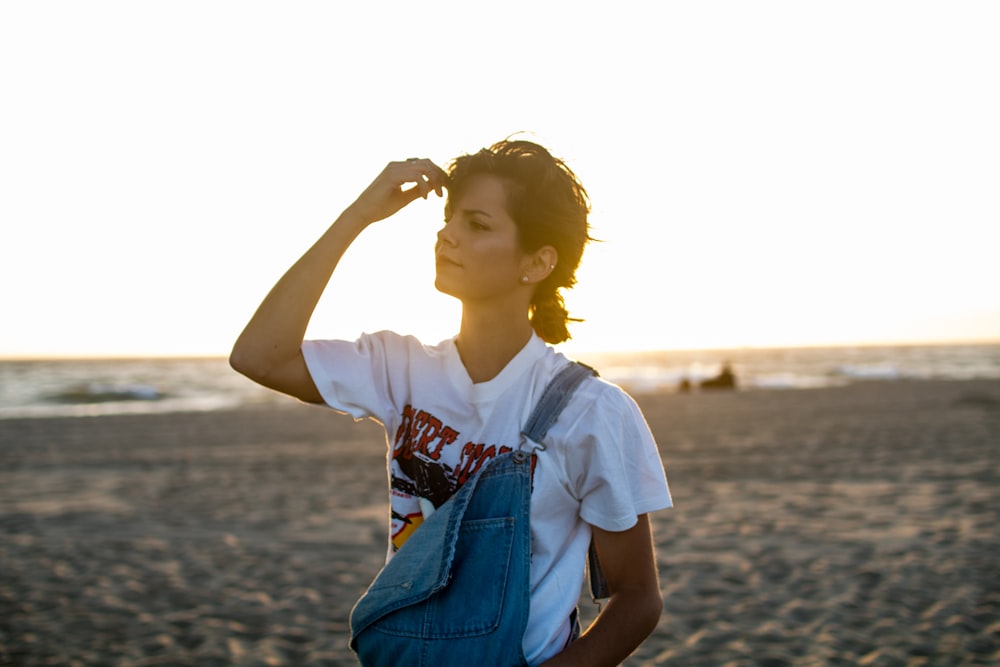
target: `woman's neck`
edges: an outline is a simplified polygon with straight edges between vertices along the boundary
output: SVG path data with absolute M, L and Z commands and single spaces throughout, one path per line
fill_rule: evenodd
M 496 377 L 525 346 L 532 336 L 532 329 L 526 314 L 521 317 L 501 315 L 495 311 L 485 314 L 476 313 L 464 307 L 461 327 L 456 343 L 461 360 L 469 376 L 474 383 L 486 382 Z

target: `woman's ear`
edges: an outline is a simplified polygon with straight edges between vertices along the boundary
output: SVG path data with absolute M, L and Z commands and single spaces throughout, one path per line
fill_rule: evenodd
M 543 246 L 533 253 L 527 256 L 525 260 L 525 266 L 522 272 L 522 277 L 527 277 L 526 284 L 536 284 L 541 282 L 547 278 L 555 268 L 558 263 L 558 253 L 554 247 L 550 246 Z

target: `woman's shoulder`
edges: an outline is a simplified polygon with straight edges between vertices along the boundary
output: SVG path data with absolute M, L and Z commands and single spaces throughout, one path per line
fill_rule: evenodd
M 577 489 L 582 489 L 594 475 L 602 479 L 606 476 L 604 471 L 619 470 L 635 461 L 651 462 L 657 450 L 652 433 L 636 401 L 621 386 L 599 377 L 587 377 L 576 390 L 550 431 L 549 445 L 565 468 L 567 477 Z
M 565 408 L 568 423 L 573 423 L 579 426 L 588 425 L 592 426 L 597 423 L 614 424 L 624 419 L 642 419 L 641 412 L 634 398 L 618 385 L 603 378 L 595 371 L 595 375 L 586 377 L 579 385 Z
M 410 356 L 418 355 L 431 356 L 436 356 L 444 353 L 454 345 L 454 338 L 449 338 L 433 344 L 429 344 L 424 342 L 416 336 L 409 334 L 404 334 L 389 330 L 362 333 L 358 340 L 360 344 L 372 347 L 379 347 L 389 351 L 402 352 Z
M 425 344 L 415 336 L 388 330 L 361 333 L 356 339 L 319 339 L 303 341 L 302 350 L 309 366 L 323 365 L 341 367 L 346 363 L 352 368 L 364 363 L 373 369 L 383 369 L 391 372 L 415 367 L 424 368 L 429 364 L 439 367 L 447 357 L 450 349 L 454 347 L 453 338 L 431 345 Z

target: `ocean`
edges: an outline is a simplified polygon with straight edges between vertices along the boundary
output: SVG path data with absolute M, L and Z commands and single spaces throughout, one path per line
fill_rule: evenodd
M 1000 379 L 1000 343 L 992 344 L 876 346 L 808 348 L 761 348 L 580 354 L 578 359 L 598 369 L 602 376 L 636 394 L 659 391 L 677 391 L 685 379 L 696 392 L 701 382 L 717 375 L 723 364 L 729 364 L 736 378 L 736 389 L 750 391 L 789 389 L 803 390 L 862 382 L 946 379 Z M 137 359 L 0 361 L 0 419 L 220 410 L 263 403 L 293 400 L 263 389 L 231 370 L 224 358 L 173 359 L 170 358 Z

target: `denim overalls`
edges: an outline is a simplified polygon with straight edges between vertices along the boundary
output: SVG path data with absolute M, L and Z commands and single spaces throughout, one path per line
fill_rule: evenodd
M 531 453 L 545 448 L 542 439 L 577 387 L 593 370 L 575 362 L 562 370 L 550 383 L 523 430 L 520 449 L 495 457 L 422 523 L 379 574 L 351 612 L 352 644 L 363 666 L 444 667 L 483 665 L 502 667 L 527 666 L 521 646 L 529 612 Z

